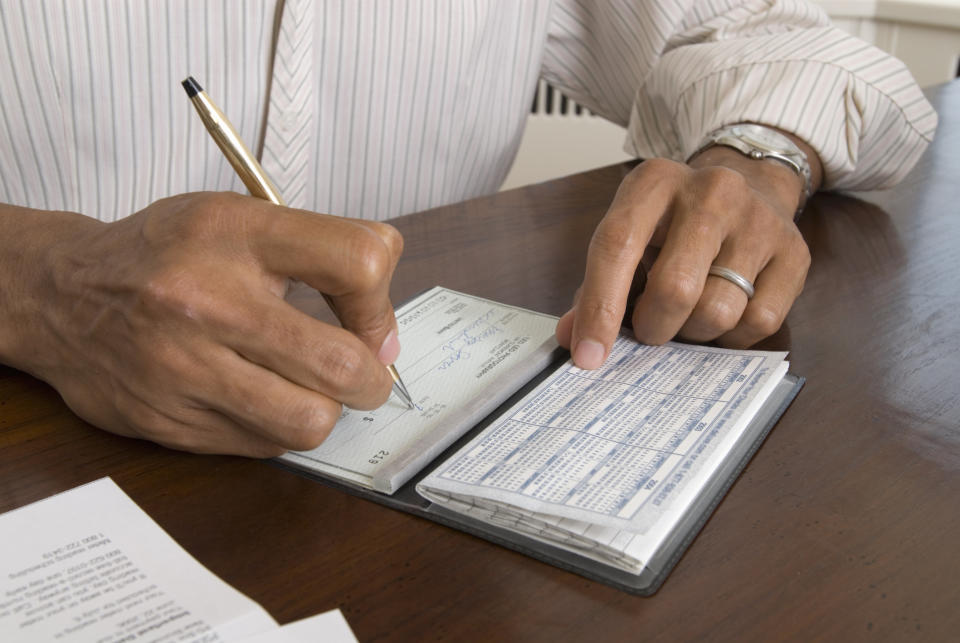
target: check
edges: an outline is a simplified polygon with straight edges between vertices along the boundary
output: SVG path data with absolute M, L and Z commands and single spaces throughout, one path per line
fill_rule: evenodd
M 279 458 L 287 464 L 332 476 L 340 480 L 387 493 L 394 492 L 455 440 L 492 411 L 549 363 L 557 344 L 553 335 L 557 318 L 437 287 L 397 310 L 399 336 L 403 350 L 397 364 L 417 407 L 409 410 L 394 397 L 374 411 L 345 410 L 328 439 L 315 450 L 287 453 Z

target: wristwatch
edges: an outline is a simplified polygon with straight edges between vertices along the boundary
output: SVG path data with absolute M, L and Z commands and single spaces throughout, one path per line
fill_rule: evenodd
M 751 158 L 758 160 L 774 160 L 782 163 L 797 173 L 803 181 L 803 187 L 795 217 L 800 213 L 812 191 L 811 169 L 805 153 L 789 138 L 775 129 L 763 125 L 748 123 L 741 123 L 722 127 L 710 133 L 699 147 L 695 155 L 712 146 L 719 145 L 732 148 Z

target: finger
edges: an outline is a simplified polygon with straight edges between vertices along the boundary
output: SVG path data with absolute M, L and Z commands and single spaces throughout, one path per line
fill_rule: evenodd
M 643 263 L 639 263 L 626 298 L 626 307 L 621 325 L 628 323 L 633 311 L 633 304 L 642 292 L 646 282 L 646 270 Z M 578 288 L 575 294 L 574 303 L 574 308 L 563 315 L 558 321 L 556 329 L 556 336 L 559 344 L 566 349 L 570 348 L 576 306 L 582 289 Z
M 738 324 L 730 331 L 717 338 L 718 343 L 724 346 L 734 348 L 746 348 L 777 332 L 782 325 L 793 303 L 801 293 L 805 279 L 809 263 L 802 255 L 798 257 L 775 257 L 756 278 L 755 295 L 747 304 Z
M 224 343 L 247 360 L 281 376 L 285 380 L 357 409 L 375 408 L 385 402 L 393 382 L 384 366 L 361 340 L 347 330 L 321 322 L 295 309 L 283 300 L 266 297 L 250 297 L 245 309 L 248 313 L 224 324 L 217 334 Z
M 658 221 L 667 210 L 678 178 L 672 163 L 648 161 L 623 182 L 610 209 L 595 231 L 588 250 L 586 270 L 578 301 L 575 306 L 570 341 L 574 362 L 581 368 L 594 369 L 602 364 L 621 328 L 628 294 L 641 258 Z
M 574 311 L 570 338 L 571 352 L 576 365 L 585 369 L 596 369 L 603 363 L 620 328 L 632 277 L 647 240 L 640 217 L 635 217 L 631 211 L 611 211 L 598 227 L 593 237 L 588 251 L 587 264 L 579 298 Z
M 705 342 L 710 341 L 731 330 L 737 325 L 747 305 L 747 297 L 743 290 L 730 282 L 711 275 L 707 279 L 699 300 L 691 314 L 678 332 L 679 338 L 692 342 Z
M 257 458 L 268 458 L 280 456 L 289 449 L 251 431 L 218 412 L 206 409 L 196 409 L 183 419 L 178 419 L 158 414 L 148 429 L 141 428 L 137 433 L 137 437 L 151 441 L 166 447 L 198 454 L 215 454 L 234 455 Z
M 557 325 L 555 332 L 556 337 L 560 346 L 569 350 L 571 347 L 571 340 L 576 307 L 579 301 L 582 288 L 577 288 L 574 294 L 572 308 L 559 319 Z
M 559 345 L 565 348 L 570 349 L 575 311 L 571 309 L 558 320 L 555 333 Z
M 708 273 L 699 299 L 689 317 L 684 323 L 679 332 L 679 336 L 688 341 L 703 342 L 712 340 L 736 327 L 748 303 L 747 293 L 740 286 L 723 277 Z M 746 238 L 728 239 L 723 245 L 712 265 L 726 267 L 753 283 L 767 260 L 767 250 L 754 241 L 754 234 Z
M 70 385 L 63 389 L 65 400 L 78 415 L 115 434 L 148 440 L 170 448 L 197 453 L 217 453 L 262 458 L 277 456 L 288 450 L 262 436 L 249 431 L 232 420 L 215 411 L 190 405 L 183 400 L 178 406 L 165 399 L 162 405 L 142 399 L 131 389 L 125 389 L 122 395 L 113 395 L 111 400 L 101 400 L 87 390 L 75 391 Z
M 647 270 L 644 263 L 648 255 L 650 246 L 648 246 L 647 252 L 645 252 L 640 264 L 638 265 L 627 296 L 626 308 L 622 325 L 629 325 L 632 329 L 632 317 L 636 303 L 646 286 Z
M 257 202 L 258 216 L 249 217 L 251 249 L 267 271 L 300 279 L 324 293 L 336 296 L 362 289 L 369 280 L 379 285 L 379 280 L 370 278 L 370 272 L 380 272 L 378 263 L 394 264 L 397 257 L 391 256 L 396 246 L 386 243 L 376 229 L 358 220 L 281 207 Z
M 645 290 L 636 302 L 632 319 L 634 334 L 641 342 L 658 345 L 668 341 L 678 333 L 700 300 L 709 268 L 720 250 L 726 231 L 725 219 L 711 212 L 709 208 L 698 206 L 696 210 L 687 210 L 675 213 L 662 249 L 648 274 Z
M 356 334 L 383 363 L 393 363 L 400 345 L 388 334 L 397 327 L 389 297 L 390 280 L 403 247 L 402 237 L 391 225 L 361 221 L 276 207 L 271 222 L 259 220 L 260 233 L 254 243 L 255 253 L 266 270 L 277 275 L 295 277 L 324 293 L 344 327 Z
M 246 360 L 225 348 L 211 357 L 209 366 L 221 375 L 205 395 L 198 397 L 197 401 L 221 413 L 241 426 L 271 442 L 292 450 L 308 450 L 316 447 L 329 435 L 340 415 L 342 408 L 338 402 L 326 396 L 297 385 L 262 367 Z M 378 402 L 383 403 L 389 393 L 389 388 Z

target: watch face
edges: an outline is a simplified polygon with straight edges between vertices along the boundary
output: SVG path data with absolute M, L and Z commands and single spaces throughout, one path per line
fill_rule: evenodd
M 789 138 L 775 131 L 768 128 L 749 124 L 741 124 L 731 128 L 731 131 L 742 140 L 762 150 L 778 152 L 790 152 L 794 150 L 795 146 Z

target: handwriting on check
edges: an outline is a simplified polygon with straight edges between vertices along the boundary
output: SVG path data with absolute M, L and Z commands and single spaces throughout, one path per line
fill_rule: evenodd
M 442 347 L 444 357 L 438 366 L 438 370 L 443 371 L 449 368 L 459 361 L 470 357 L 471 355 L 467 348 L 504 331 L 501 327 L 490 323 L 490 319 L 495 316 L 496 311 L 492 309 L 479 317 L 452 339 L 445 343 Z

